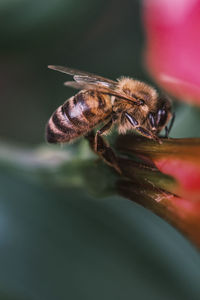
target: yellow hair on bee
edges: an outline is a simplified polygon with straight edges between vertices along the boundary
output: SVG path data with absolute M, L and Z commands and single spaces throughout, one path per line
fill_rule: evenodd
M 158 97 L 158 93 L 157 93 L 156 89 L 149 85 L 148 85 L 145 83 L 138 80 L 135 80 L 131 78 L 127 77 L 120 77 L 118 80 L 118 89 L 121 90 L 126 91 L 130 90 L 130 92 L 138 91 L 142 91 L 142 93 L 145 93 L 151 95 L 152 98 L 155 99 Z

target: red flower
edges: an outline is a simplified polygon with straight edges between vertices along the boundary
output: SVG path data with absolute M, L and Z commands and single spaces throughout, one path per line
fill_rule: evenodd
M 139 163 L 132 160 L 126 162 L 126 158 L 121 160 L 121 169 L 126 180 L 118 183 L 119 193 L 133 200 L 150 209 L 163 218 L 164 218 L 180 230 L 192 240 L 194 244 L 200 247 L 200 155 L 200 139 L 165 139 L 161 145 L 149 140 L 139 137 L 127 136 L 119 136 L 117 148 L 125 153 L 130 153 L 143 160 Z
M 144 0 L 144 22 L 147 41 L 145 55 L 148 68 L 151 74 L 163 88 L 176 97 L 180 99 L 200 105 L 200 0 L 175 0 L 171 1 L 167 0 Z

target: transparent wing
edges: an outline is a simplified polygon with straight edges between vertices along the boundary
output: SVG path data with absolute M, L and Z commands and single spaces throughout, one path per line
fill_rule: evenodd
M 65 73 L 66 74 L 72 75 L 75 81 L 74 82 L 70 81 L 68 82 L 64 82 L 65 86 L 69 86 L 76 89 L 94 89 L 107 94 L 116 96 L 122 99 L 125 99 L 130 101 L 136 104 L 137 105 L 141 105 L 141 101 L 132 97 L 128 95 L 122 91 L 117 90 L 118 84 L 118 82 L 99 76 L 100 75 L 91 74 L 87 72 L 81 71 L 74 69 L 66 67 L 60 66 L 55 66 L 49 65 L 48 68 Z
M 94 86 L 95 82 L 99 87 L 99 85 L 111 88 L 113 89 L 117 87 L 117 81 L 115 81 L 105 78 L 101 76 L 97 75 L 71 68 L 60 66 L 48 66 L 48 68 L 67 74 L 72 75 L 75 81 L 80 82 L 80 81 L 83 82 L 83 81 L 89 84 L 92 83 Z
M 64 82 L 64 85 L 70 87 L 77 89 L 91 89 L 102 90 L 106 91 L 110 93 L 116 91 L 114 88 L 109 88 L 111 87 L 105 84 L 104 85 L 98 82 L 98 81 L 86 80 L 83 77 L 81 81 L 80 77 L 78 81 L 68 81 Z
M 83 89 L 88 89 L 88 86 L 84 84 L 79 83 L 75 81 L 67 81 L 63 83 L 65 84 L 64 85 L 72 88 L 80 90 Z

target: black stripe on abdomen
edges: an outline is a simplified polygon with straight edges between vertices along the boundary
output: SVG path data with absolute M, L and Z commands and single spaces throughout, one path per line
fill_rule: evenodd
M 75 131 L 73 128 L 69 127 L 68 126 L 69 121 L 68 119 L 68 123 L 66 119 L 66 123 L 65 125 L 63 121 L 61 121 L 61 120 L 58 116 L 57 110 L 53 115 L 52 118 L 52 120 L 56 127 L 62 132 L 66 134 L 68 134 L 72 135 L 76 132 Z
M 88 122 L 91 122 L 94 117 L 96 116 L 95 113 L 92 112 L 91 108 L 88 104 L 88 97 L 95 97 L 95 95 L 94 91 L 88 91 L 86 92 L 81 92 L 75 95 L 74 98 L 74 103 L 75 103 L 81 107 L 82 113 L 82 114 Z
M 48 122 L 46 129 L 46 139 L 48 143 L 61 143 L 63 140 L 63 135 L 64 134 L 53 131 L 49 123 Z
M 67 117 L 65 114 L 65 116 L 63 115 L 61 105 L 53 114 L 49 121 L 47 125 L 46 132 L 46 138 L 49 143 L 63 143 L 68 142 L 73 139 L 76 138 L 81 135 L 82 131 L 74 127 L 74 126 Z
M 69 120 L 73 125 L 76 128 L 87 128 L 88 126 L 88 121 L 82 119 L 82 113 L 80 105 L 77 103 L 76 105 L 72 105 L 74 104 L 69 102 L 72 102 L 69 100 L 62 106 L 62 110 L 63 116 Z

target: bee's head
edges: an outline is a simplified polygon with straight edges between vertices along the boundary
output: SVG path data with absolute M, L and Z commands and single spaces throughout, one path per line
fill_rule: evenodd
M 148 122 L 149 124 L 150 130 L 156 134 L 158 134 L 167 124 L 169 120 L 172 116 L 171 109 L 171 100 L 166 96 L 162 96 L 161 98 L 160 96 L 157 102 L 156 109 L 152 111 L 149 112 L 148 117 Z

